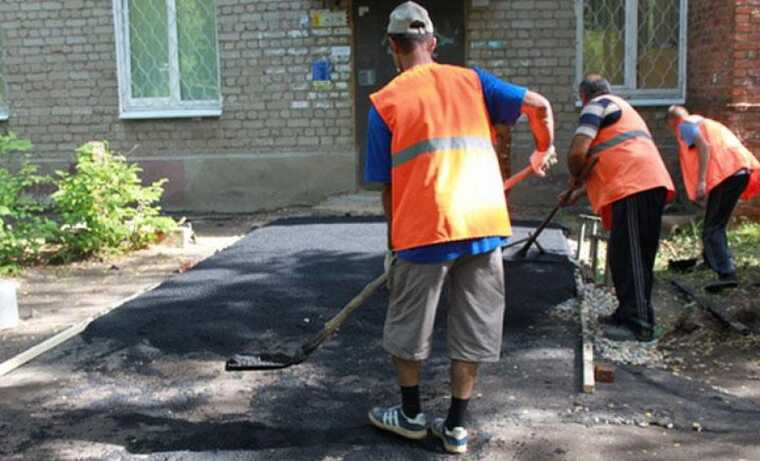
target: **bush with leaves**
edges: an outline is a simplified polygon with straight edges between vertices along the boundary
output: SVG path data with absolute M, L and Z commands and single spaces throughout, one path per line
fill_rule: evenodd
M 117 252 L 143 247 L 156 241 L 160 235 L 172 231 L 177 225 L 171 218 L 160 216 L 160 209 L 156 204 L 163 192 L 164 179 L 144 187 L 139 177 L 140 170 L 138 165 L 128 163 L 125 157 L 111 152 L 106 143 L 87 143 L 76 151 L 76 168 L 74 173 L 58 172 L 58 191 L 52 195 L 56 213 L 62 223 L 58 233 L 58 241 L 61 245 L 60 257 L 64 260 L 76 259 L 98 253 Z
M 25 153 L 33 147 L 29 140 L 18 138 L 13 132 L 6 135 L 0 135 L 0 159 L 5 167 L 15 164 L 15 168 L 0 167 L 0 274 L 5 275 L 18 273 L 22 264 L 37 260 L 45 244 L 56 232 L 56 223 L 44 216 L 45 206 L 31 193 L 34 187 L 50 183 L 51 179 L 46 176 L 39 175 L 37 167 L 29 162 Z

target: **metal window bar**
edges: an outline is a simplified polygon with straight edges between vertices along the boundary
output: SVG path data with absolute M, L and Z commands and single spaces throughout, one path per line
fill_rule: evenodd
M 117 49 L 122 118 L 143 118 L 221 115 L 220 73 L 215 0 L 115 0 L 114 16 L 116 21 Z
M 576 71 L 578 82 L 586 72 L 594 71 L 606 74 L 617 93 L 643 105 L 648 104 L 684 102 L 686 86 L 686 49 L 688 0 L 576 0 Z

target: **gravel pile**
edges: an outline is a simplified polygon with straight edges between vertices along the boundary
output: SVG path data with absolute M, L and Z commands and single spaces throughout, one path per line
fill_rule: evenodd
M 604 337 L 603 331 L 598 322 L 598 317 L 612 314 L 619 305 L 612 289 L 605 287 L 598 287 L 591 283 L 584 283 L 581 274 L 577 271 L 576 280 L 579 296 L 575 299 L 570 299 L 554 307 L 551 312 L 552 317 L 564 320 L 572 320 L 580 322 L 580 309 L 584 309 L 587 320 L 587 333 L 591 336 L 594 343 L 596 357 L 613 362 L 639 366 L 660 367 L 665 367 L 665 356 L 657 347 L 657 340 L 646 343 L 635 341 L 612 341 Z

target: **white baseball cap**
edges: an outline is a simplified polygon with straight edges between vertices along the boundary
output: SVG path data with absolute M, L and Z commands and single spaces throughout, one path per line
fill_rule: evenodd
M 420 5 L 412 1 L 407 1 L 394 9 L 391 13 L 387 33 L 390 34 L 432 34 L 434 30 L 433 24 L 427 10 Z

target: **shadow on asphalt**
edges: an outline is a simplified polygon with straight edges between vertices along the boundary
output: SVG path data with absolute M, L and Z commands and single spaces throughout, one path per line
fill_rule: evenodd
M 90 382 L 112 390 L 112 396 L 77 411 L 63 411 L 43 421 L 28 443 L 69 437 L 126 447 L 130 453 L 245 451 L 265 454 L 267 450 L 304 449 L 295 459 L 317 459 L 334 451 L 334 447 L 352 447 L 366 459 L 427 459 L 442 448 L 430 439 L 416 444 L 380 432 L 368 426 L 365 412 L 374 404 L 396 404 L 399 396 L 389 361 L 380 344 L 388 294 L 381 288 L 346 324 L 340 333 L 302 365 L 278 372 L 222 376 L 230 387 L 230 396 L 209 395 L 208 384 L 219 378 L 225 358 L 242 350 L 259 350 L 280 343 L 298 343 L 318 328 L 382 270 L 385 225 L 380 219 L 288 219 L 257 230 L 233 246 L 91 324 L 82 335 L 87 350 L 76 363 L 75 371 Z M 576 355 L 579 334 L 577 323 L 556 320 L 547 314 L 550 307 L 574 295 L 573 265 L 548 255 L 543 261 L 507 263 L 508 311 L 502 361 L 483 366 L 475 397 L 470 405 L 472 434 L 470 457 L 486 457 L 493 446 L 493 425 L 524 425 L 587 421 L 566 413 L 579 400 Z M 583 400 L 593 415 L 607 410 L 609 401 L 630 403 L 630 412 L 642 411 L 650 401 L 666 406 L 677 389 L 692 393 L 695 385 L 641 370 L 641 376 L 621 372 L 620 385 L 601 389 L 595 400 Z M 422 391 L 425 411 L 442 416 L 448 405 L 448 370 L 443 331 L 445 305 L 439 312 L 433 354 L 424 369 Z M 757 406 L 719 401 L 706 396 L 684 403 L 681 417 L 686 420 L 699 411 L 732 424 L 732 411 L 740 410 L 749 420 L 760 421 Z M 203 412 L 210 400 L 221 406 L 229 399 L 236 411 L 185 419 L 172 413 Z M 182 364 L 192 361 L 206 363 L 208 369 L 183 371 Z M 176 395 L 167 403 L 156 398 L 169 388 Z M 171 374 L 155 363 L 174 363 Z M 18 418 L 35 418 L 21 413 Z

